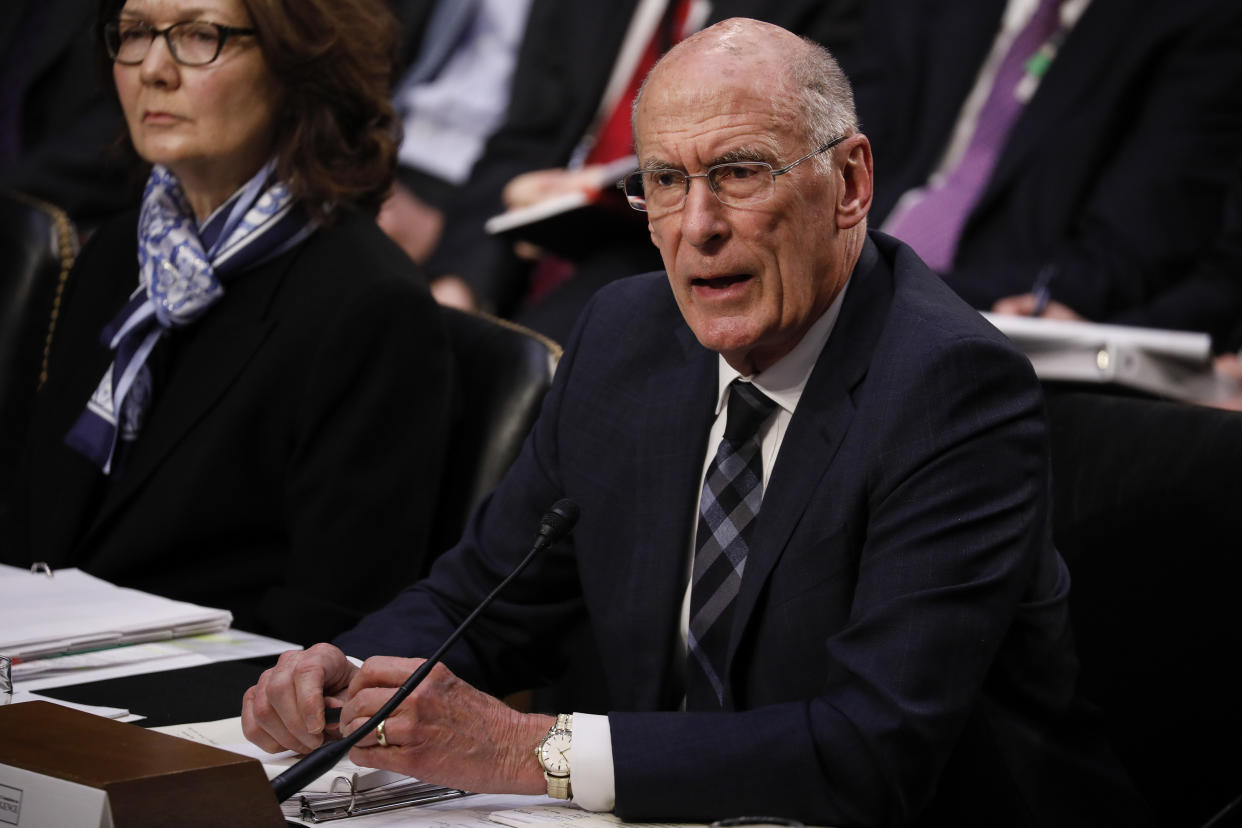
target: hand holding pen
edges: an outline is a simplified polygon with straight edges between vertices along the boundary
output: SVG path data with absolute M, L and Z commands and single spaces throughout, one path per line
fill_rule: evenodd
M 1029 313 L 1033 317 L 1041 317 L 1045 312 L 1051 299 L 1050 287 L 1058 268 L 1054 263 L 1048 263 L 1043 266 L 1037 274 L 1030 293 L 1034 298 L 1034 304 Z
M 1083 321 L 1083 317 L 1068 306 L 1051 298 L 1051 284 L 1059 272 L 1059 268 L 1053 264 L 1047 264 L 1039 270 L 1030 291 L 1026 293 L 1010 296 L 997 300 L 990 310 L 994 313 L 1006 315 L 1036 317 L 1072 321 Z

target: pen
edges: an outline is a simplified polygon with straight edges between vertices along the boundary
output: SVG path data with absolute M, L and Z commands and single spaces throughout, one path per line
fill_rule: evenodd
M 325 724 L 329 725 L 334 724 L 339 724 L 342 707 L 325 707 L 324 712 L 325 720 Z
M 1035 278 L 1031 291 L 1035 298 L 1035 304 L 1030 313 L 1031 317 L 1041 317 L 1046 310 L 1051 298 L 1050 285 L 1056 273 L 1057 268 L 1054 264 L 1050 263 L 1042 267 Z

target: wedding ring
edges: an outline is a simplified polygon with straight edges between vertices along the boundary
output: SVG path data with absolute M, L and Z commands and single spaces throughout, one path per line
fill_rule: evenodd
M 375 731 L 378 743 L 382 747 L 388 747 L 389 745 L 386 739 L 385 732 L 386 719 L 379 721 Z

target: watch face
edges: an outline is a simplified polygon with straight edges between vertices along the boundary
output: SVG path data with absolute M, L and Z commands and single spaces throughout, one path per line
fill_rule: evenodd
M 560 776 L 568 775 L 570 771 L 569 756 L 571 745 L 571 735 L 563 731 L 554 731 L 543 743 L 540 750 L 540 760 L 545 770 L 550 774 Z

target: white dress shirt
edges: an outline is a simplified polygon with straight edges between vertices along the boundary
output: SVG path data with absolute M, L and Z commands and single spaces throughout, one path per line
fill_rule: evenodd
M 481 0 L 476 16 L 471 22 L 463 40 L 436 76 L 428 81 L 400 89 L 394 102 L 403 117 L 404 136 L 398 151 L 399 164 L 421 170 L 452 184 L 459 185 L 465 181 L 493 131 L 499 127 L 508 107 L 512 76 L 528 16 L 530 0 Z

